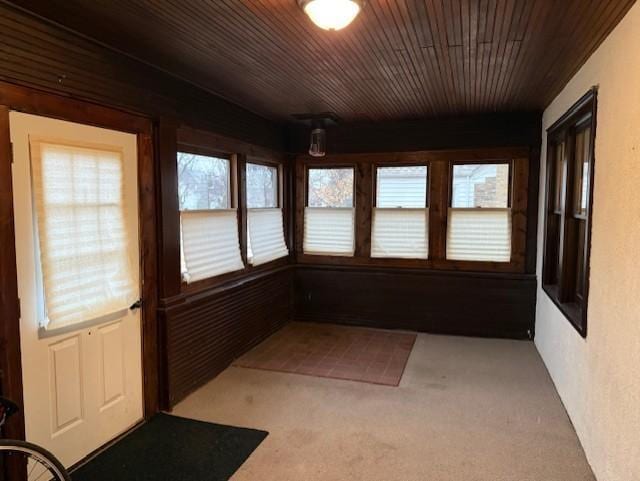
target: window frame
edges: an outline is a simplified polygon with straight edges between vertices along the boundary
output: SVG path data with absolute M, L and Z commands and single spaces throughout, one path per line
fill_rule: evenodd
M 515 159 L 497 158 L 499 159 L 489 159 L 455 160 L 449 163 L 449 196 L 447 208 L 447 223 L 445 228 L 448 233 L 449 221 L 448 215 L 449 211 L 454 209 L 471 211 L 474 210 L 509 210 L 511 215 L 511 254 L 509 262 L 476 260 L 464 260 L 446 259 L 451 262 L 461 262 L 474 264 L 487 262 L 494 264 L 510 265 L 514 263 L 514 253 L 519 248 L 519 243 L 514 233 L 514 211 L 513 207 L 514 185 L 515 180 L 514 175 L 515 169 L 514 165 Z M 508 172 L 508 182 L 507 203 L 507 207 L 453 207 L 453 196 L 454 168 L 458 165 L 506 165 L 509 167 Z M 446 241 L 445 239 L 445 259 L 446 257 Z
M 377 206 L 378 188 L 378 169 L 383 168 L 421 167 L 426 167 L 427 170 L 426 175 L 426 184 L 425 207 L 421 207 L 424 209 L 430 209 L 430 201 L 431 191 L 430 187 L 431 179 L 430 173 L 431 167 L 429 162 L 413 162 L 415 163 L 405 162 L 396 163 L 388 162 L 375 162 L 372 167 L 373 174 L 372 185 L 372 208 L 380 208 Z
M 304 265 L 321 265 L 402 268 L 436 271 L 472 272 L 514 274 L 525 274 L 533 272 L 529 247 L 533 241 L 529 229 L 535 229 L 534 218 L 537 203 L 532 198 L 537 195 L 538 180 L 534 170 L 530 172 L 530 166 L 536 168 L 539 157 L 529 147 L 491 147 L 475 149 L 379 153 L 329 154 L 320 161 L 306 154 L 297 156 L 294 163 L 295 193 L 295 251 L 297 263 Z M 448 219 L 448 207 L 450 203 L 451 163 L 476 161 L 480 163 L 492 163 L 509 159 L 512 163 L 511 175 L 512 181 L 512 253 L 511 262 L 446 260 L 446 231 Z M 427 164 L 428 168 L 429 250 L 429 259 L 381 258 L 371 257 L 372 230 L 372 219 L 375 199 L 376 167 L 414 166 Z M 307 204 L 307 168 L 338 168 L 342 167 L 354 168 L 356 228 L 355 253 L 353 257 L 326 256 L 305 254 L 303 250 L 304 222 L 304 210 Z
M 242 177 L 242 218 L 239 222 L 241 247 L 243 260 L 245 264 L 244 272 L 260 271 L 283 265 L 288 263 L 292 257 L 292 243 L 289 232 L 290 231 L 289 210 L 286 203 L 285 194 L 287 190 L 287 180 L 285 177 L 285 165 L 283 161 L 273 159 L 269 157 L 254 155 L 249 155 L 244 158 L 243 166 L 238 168 L 243 168 Z M 253 265 L 249 260 L 248 255 L 248 211 L 251 209 L 274 209 L 272 208 L 249 208 L 247 204 L 246 186 L 247 168 L 247 164 L 253 164 L 276 168 L 277 174 L 277 205 L 275 208 L 282 210 L 283 220 L 283 232 L 285 245 L 290 253 L 286 256 L 257 265 Z
M 304 199 L 300 214 L 296 208 L 297 235 L 296 250 L 299 258 L 311 258 L 320 261 L 334 259 L 337 263 L 341 259 L 352 259 L 356 256 L 358 248 L 357 239 L 358 230 L 357 225 L 357 205 L 358 165 L 355 163 L 319 163 L 315 158 L 313 162 L 307 163 L 303 166 L 303 184 L 297 183 L 296 188 L 303 193 Z M 339 169 L 351 169 L 353 172 L 352 195 L 352 206 L 343 208 L 350 208 L 354 210 L 354 241 L 355 251 L 353 256 L 345 256 L 325 254 L 319 254 L 305 253 L 303 248 L 305 231 L 304 227 L 305 219 L 305 211 L 309 203 L 309 170 L 337 170 Z M 297 223 L 301 220 L 301 224 Z
M 176 155 L 176 164 L 178 161 L 177 156 L 182 153 L 227 160 L 229 162 L 228 191 L 227 193 L 229 201 L 227 207 L 222 209 L 215 208 L 213 209 L 190 209 L 184 210 L 190 212 L 206 212 L 214 210 L 224 210 L 237 209 L 238 203 L 237 174 L 237 155 L 230 153 L 222 153 L 218 151 L 200 148 L 195 148 L 191 146 L 183 148 L 179 145 Z M 178 185 L 178 193 L 179 191 L 179 171 L 176 178 Z M 184 212 L 181 208 L 179 201 L 178 206 L 179 212 Z
M 593 87 L 547 129 L 547 140 L 544 214 L 544 226 L 542 270 L 542 289 L 558 308 L 569 322 L 584 339 L 587 335 L 589 284 L 594 183 L 595 179 L 595 144 L 597 125 L 597 88 Z M 590 129 L 588 148 L 588 161 L 589 177 L 587 185 L 586 213 L 576 213 L 576 165 L 575 146 L 578 133 L 586 129 Z M 561 209 L 556 209 L 557 189 L 557 147 L 564 142 L 562 174 L 562 187 L 560 191 Z M 584 222 L 584 234 L 580 234 L 580 222 Z M 581 299 L 577 292 L 579 283 L 582 287 Z M 551 222 L 558 222 L 553 231 Z M 556 221 L 552 221 L 554 216 L 560 216 Z M 583 243 L 580 250 L 580 237 Z M 567 232 L 574 236 L 567 236 Z
M 309 170 L 334 170 L 349 169 L 353 170 L 352 199 L 352 204 L 350 208 L 356 208 L 356 186 L 357 166 L 354 164 L 307 164 L 305 167 L 304 176 L 305 180 L 304 187 L 304 192 L 305 196 L 304 207 L 312 207 L 308 205 L 309 203 Z M 337 207 L 328 207 L 332 209 Z
M 260 165 L 267 167 L 275 168 L 277 173 L 277 191 L 276 196 L 277 204 L 275 207 L 257 208 L 246 206 L 247 209 L 262 209 L 279 208 L 284 209 L 284 170 L 282 162 L 266 159 L 260 157 L 248 156 L 245 163 L 245 176 L 247 176 L 247 168 L 248 164 Z M 246 194 L 245 196 L 245 202 L 246 200 Z
M 373 230 L 374 226 L 373 219 L 373 213 L 375 209 L 400 210 L 406 209 L 407 210 L 426 210 L 429 214 L 427 217 L 427 259 L 402 257 L 374 257 L 372 254 L 372 246 L 370 246 L 368 257 L 372 259 L 381 260 L 384 262 L 389 262 L 395 260 L 409 260 L 422 261 L 431 259 L 431 255 L 429 247 L 430 237 L 430 209 L 431 187 L 431 163 L 426 161 L 410 162 L 387 162 L 374 162 L 372 166 L 372 186 L 371 203 L 372 213 L 370 225 L 370 231 L 371 241 L 373 241 Z M 378 170 L 381 168 L 401 168 L 404 167 L 426 167 L 426 179 L 425 206 L 420 208 L 405 208 L 399 207 L 393 208 L 377 207 L 378 195 Z
M 462 207 L 453 207 L 453 193 L 454 171 L 454 167 L 460 165 L 501 165 L 508 164 L 509 168 L 508 177 L 507 207 L 497 207 L 497 209 L 512 208 L 513 198 L 513 174 L 514 168 L 512 159 L 488 159 L 486 160 L 455 160 L 450 162 L 449 183 L 449 195 L 448 208 L 455 209 L 466 209 Z M 481 207 L 477 207 L 477 209 L 492 209 L 494 208 Z M 475 209 L 474 207 L 470 207 L 467 209 Z
M 210 209 L 188 210 L 185 212 L 207 212 L 219 210 L 236 210 L 238 221 L 238 233 L 240 244 L 240 253 L 244 268 L 212 276 L 192 282 L 188 282 L 184 279 L 182 269 L 180 269 L 181 278 L 180 280 L 181 290 L 187 292 L 193 292 L 216 284 L 227 279 L 232 278 L 246 271 L 247 265 L 245 252 L 247 247 L 242 245 L 242 236 L 239 199 L 240 199 L 239 178 L 240 161 L 238 154 L 227 152 L 217 149 L 204 146 L 197 146 L 186 144 L 178 143 L 176 151 L 176 167 L 178 163 L 178 154 L 183 153 L 228 160 L 229 164 L 229 187 L 228 185 L 229 204 L 226 209 Z M 179 236 L 179 255 L 181 260 L 183 246 L 182 235 Z M 179 194 L 179 172 L 176 172 L 176 179 L 177 191 Z M 178 216 L 181 217 L 183 211 L 180 207 L 180 203 L 178 198 Z M 182 259 L 180 263 L 182 267 Z

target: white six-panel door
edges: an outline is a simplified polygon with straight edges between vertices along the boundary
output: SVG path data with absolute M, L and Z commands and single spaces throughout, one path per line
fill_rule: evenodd
M 140 314 L 138 310 L 121 309 L 86 323 L 80 322 L 60 328 L 44 329 L 42 316 L 46 308 L 38 243 L 38 231 L 34 208 L 31 141 L 36 138 L 47 139 L 55 144 L 101 146 L 122 153 L 124 180 L 123 186 L 124 222 L 129 235 L 127 263 L 130 269 L 137 297 L 140 285 L 138 223 L 137 148 L 135 135 L 20 113 L 12 112 L 10 116 L 11 139 L 14 151 L 13 178 L 19 297 L 21 301 L 21 341 L 24 395 L 24 409 L 27 439 L 52 451 L 67 466 L 74 464 L 138 422 L 143 417 Z M 122 299 L 123 306 L 132 299 Z

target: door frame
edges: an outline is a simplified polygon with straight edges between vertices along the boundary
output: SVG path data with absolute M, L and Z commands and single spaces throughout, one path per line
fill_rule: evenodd
M 144 419 L 148 419 L 160 410 L 161 375 L 160 334 L 157 318 L 158 294 L 157 246 L 156 173 L 154 158 L 154 122 L 148 117 L 0 81 L 0 247 L 0 334 L 0 393 L 23 406 L 22 365 L 20 343 L 20 301 L 18 297 L 12 181 L 12 149 L 10 135 L 9 114 L 11 110 L 88 125 L 131 133 L 137 135 L 138 159 L 138 169 L 141 293 L 143 301 L 141 315 L 143 402 Z M 16 439 L 25 439 L 24 414 L 22 410 L 8 421 L 4 429 L 4 437 Z

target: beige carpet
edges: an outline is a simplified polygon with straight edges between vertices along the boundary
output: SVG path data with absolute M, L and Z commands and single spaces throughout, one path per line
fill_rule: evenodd
M 533 344 L 526 342 L 446 337 L 419 334 L 399 388 L 346 381 L 232 367 L 176 407 L 174 414 L 221 423 L 267 430 L 270 434 L 232 479 L 236 481 L 319 481 L 357 480 L 378 481 L 590 481 L 594 479 L 569 420 Z

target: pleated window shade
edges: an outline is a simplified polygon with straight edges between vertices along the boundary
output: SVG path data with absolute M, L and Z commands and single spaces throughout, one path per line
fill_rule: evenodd
M 244 265 L 241 257 L 239 240 L 237 211 L 233 209 L 217 209 L 204 211 L 181 211 L 182 245 L 185 271 L 183 275 L 186 282 L 192 282 L 243 269 Z
M 463 209 L 457 208 L 450 208 L 449 213 L 447 240 L 447 259 L 453 260 L 511 262 L 511 209 L 507 208 L 500 209 L 478 208 Z
M 248 209 L 248 252 L 249 262 L 253 265 L 260 265 L 279 258 L 287 256 L 289 252 L 286 245 L 284 237 L 283 210 L 279 208 L 275 208 L 265 209 L 261 208 L 259 209 Z
M 355 251 L 355 208 L 306 207 L 305 212 L 304 241 L 303 251 L 307 254 L 345 256 L 353 256 Z
M 373 213 L 372 246 L 371 256 L 376 257 L 428 259 L 428 209 L 424 208 L 420 209 L 375 208 Z
M 138 297 L 129 249 L 129 236 L 134 234 L 127 232 L 124 194 L 123 159 L 121 152 L 42 142 L 31 142 L 34 203 L 37 224 L 47 322 L 45 328 L 50 329 L 68 326 L 109 316 L 127 308 Z

